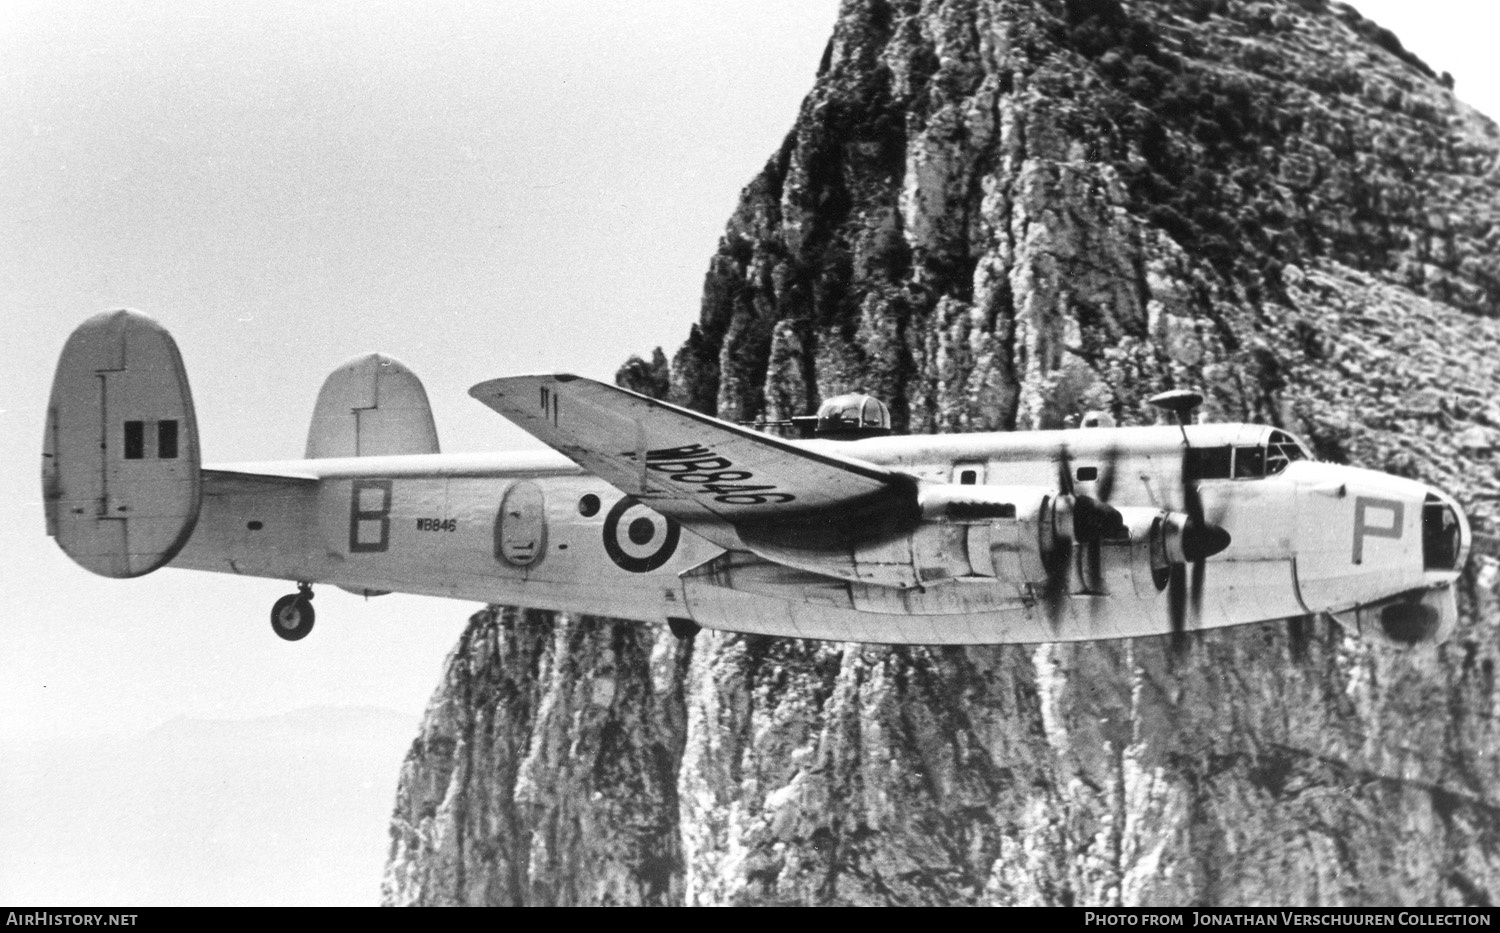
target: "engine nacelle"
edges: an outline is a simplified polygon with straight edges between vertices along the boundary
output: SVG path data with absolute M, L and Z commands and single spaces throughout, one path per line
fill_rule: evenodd
M 1040 585 L 1048 579 L 1048 556 L 1072 538 L 1072 501 L 1044 487 L 949 485 L 924 486 L 920 500 L 923 524 L 913 536 L 927 560 L 926 572 L 931 580 L 955 578 L 995 578 Z
M 922 486 L 918 500 L 920 519 L 914 527 L 822 548 L 747 537 L 746 544 L 764 559 L 824 575 L 880 586 L 909 589 L 957 579 L 995 579 L 1041 591 L 1093 594 L 1134 594 L 1142 598 L 1153 597 L 1167 586 L 1171 564 L 1182 562 L 1182 536 L 1187 516 L 1148 508 L 1114 508 L 1084 496 L 1061 495 L 1048 487 L 935 484 Z
M 1118 508 L 1127 532 L 1125 537 L 1101 540 L 1097 548 L 1085 547 L 1080 550 L 1080 572 L 1085 590 L 1092 593 L 1120 595 L 1133 592 L 1139 598 L 1152 598 L 1165 589 L 1169 581 L 1174 547 L 1174 532 L 1181 523 L 1174 523 L 1172 514 L 1160 510 L 1137 507 Z
M 907 589 L 963 577 L 1002 578 L 1040 583 L 1047 578 L 1045 555 L 1072 535 L 1071 501 L 1045 488 L 956 485 L 924 485 L 919 495 L 920 514 L 912 524 L 862 536 L 860 528 L 850 528 L 840 541 L 810 546 L 802 541 L 771 538 L 743 528 L 740 537 L 753 552 L 768 560 L 816 573 L 863 583 Z

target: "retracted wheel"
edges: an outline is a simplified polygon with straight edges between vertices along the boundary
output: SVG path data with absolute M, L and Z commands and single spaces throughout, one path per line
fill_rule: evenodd
M 311 632 L 314 624 L 315 614 L 307 594 L 299 593 L 289 594 L 277 600 L 271 611 L 271 621 L 273 629 L 283 640 L 294 641 L 304 638 Z
M 680 640 L 692 639 L 702 629 L 697 623 L 689 619 L 674 617 L 669 617 L 667 621 L 671 633 Z

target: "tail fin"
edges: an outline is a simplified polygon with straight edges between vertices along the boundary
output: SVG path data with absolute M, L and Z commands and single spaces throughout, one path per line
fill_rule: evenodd
M 188 541 L 197 522 L 201 499 L 201 462 L 195 414 L 184 367 L 174 340 L 162 325 L 136 311 L 120 310 L 96 315 L 77 327 L 64 346 L 53 381 L 44 442 L 42 477 L 47 531 L 76 563 L 103 576 L 119 578 L 141 576 L 168 563 Z
M 383 354 L 370 353 L 347 360 L 329 375 L 320 390 L 308 436 L 306 455 L 308 459 L 405 454 L 434 454 L 439 452 L 436 430 L 426 392 L 419 378 L 401 362 Z

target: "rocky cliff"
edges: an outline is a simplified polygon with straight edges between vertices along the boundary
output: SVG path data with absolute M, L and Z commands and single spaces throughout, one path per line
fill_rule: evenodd
M 1242 904 L 1490 904 L 1500 888 L 1500 747 L 1495 670 L 1500 641 L 1494 530 L 1500 482 L 1488 452 L 1500 437 L 1500 132 L 1390 34 L 1343 5 L 1315 0 L 848 0 L 796 127 L 744 194 L 708 271 L 701 320 L 671 362 L 634 360 L 620 372 L 626 384 L 731 418 L 800 414 L 833 393 L 858 388 L 890 399 L 901 429 L 919 432 L 1055 427 L 1089 408 L 1138 424 L 1147 395 L 1184 384 L 1207 390 L 1209 417 L 1280 424 L 1308 438 L 1323 456 L 1429 480 L 1457 493 L 1482 536 L 1459 597 L 1464 618 L 1449 644 L 1396 651 L 1311 619 L 1204 633 L 1177 655 L 1164 640 L 966 649 L 902 649 L 703 634 L 683 644 L 655 626 L 496 609 L 477 615 L 456 650 L 403 770 L 385 889 L 389 903 Z

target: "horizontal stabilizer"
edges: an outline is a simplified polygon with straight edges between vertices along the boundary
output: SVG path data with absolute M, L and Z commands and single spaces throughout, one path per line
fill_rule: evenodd
M 269 498 L 318 487 L 319 481 L 317 476 L 284 473 L 250 472 L 240 469 L 233 470 L 205 468 L 203 472 L 203 495 L 207 497 L 250 495 Z
M 349 359 L 329 374 L 320 391 L 308 435 L 306 454 L 307 459 L 390 455 L 439 454 L 437 434 L 426 391 L 418 377 L 400 361 L 382 354 L 370 353 Z
M 472 387 L 470 394 L 588 470 L 664 515 L 698 526 L 726 524 L 765 540 L 768 529 L 785 529 L 803 539 L 818 528 L 838 537 L 875 532 L 884 521 L 916 521 L 916 482 L 909 477 L 858 459 L 782 440 L 610 385 L 570 375 L 540 375 L 495 379 Z
M 197 521 L 201 500 L 200 455 L 194 409 L 182 360 L 172 337 L 159 323 L 135 311 L 121 310 L 97 315 L 82 323 L 68 339 L 57 364 L 49 405 L 43 456 L 43 496 L 48 532 L 74 561 L 97 574 L 117 578 L 141 576 L 168 563 L 189 539 Z

